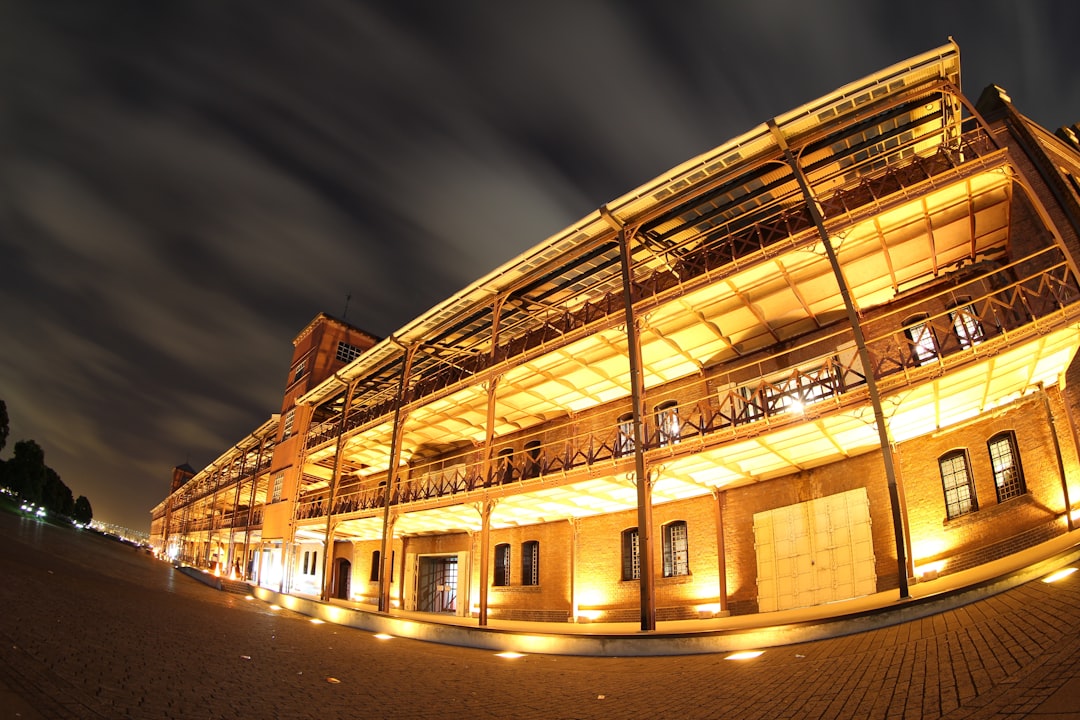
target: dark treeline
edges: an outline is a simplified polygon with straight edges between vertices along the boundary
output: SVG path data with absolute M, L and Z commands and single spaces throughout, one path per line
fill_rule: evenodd
M 62 515 L 81 523 L 89 523 L 92 518 L 92 509 L 88 499 L 84 496 L 74 497 L 69 487 L 63 482 L 58 473 L 45 464 L 44 451 L 34 440 L 19 440 L 14 445 L 12 458 L 6 461 L 0 460 L 0 486 L 6 486 L 23 500 L 43 506 L 49 513 Z M 0 452 L 4 449 L 9 433 L 9 421 L 5 402 L 0 399 Z

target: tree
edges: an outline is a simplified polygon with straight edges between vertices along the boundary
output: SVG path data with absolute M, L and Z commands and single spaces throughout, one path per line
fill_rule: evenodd
M 46 478 L 46 467 L 44 463 L 44 453 L 41 447 L 32 440 L 17 441 L 14 447 L 14 455 L 4 466 L 5 480 L 8 486 L 25 500 L 33 502 L 41 502 Z
M 72 519 L 83 524 L 88 524 L 92 520 L 93 514 L 89 500 L 85 496 L 81 495 L 74 501 L 74 508 L 72 514 Z
M 52 468 L 46 467 L 45 480 L 42 496 L 42 503 L 49 512 L 71 517 L 74 509 L 74 498 L 71 490 L 61 479 L 59 475 Z
M 7 438 L 9 433 L 9 420 L 5 402 L 0 399 L 0 452 L 5 447 Z

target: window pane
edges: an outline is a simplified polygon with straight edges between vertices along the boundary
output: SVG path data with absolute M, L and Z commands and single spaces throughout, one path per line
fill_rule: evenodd
M 966 457 L 963 452 L 955 452 L 940 458 L 939 463 L 942 479 L 948 518 L 954 518 L 977 509 L 967 464 Z
M 953 309 L 950 313 L 954 330 L 962 347 L 967 348 L 980 343 L 985 339 L 984 330 L 975 313 L 973 305 L 965 305 Z
M 614 451 L 617 458 L 634 453 L 634 438 L 633 415 L 632 413 L 621 415 L 618 419 L 618 428 Z
M 988 447 L 991 460 L 998 503 L 1021 495 L 1026 492 L 1015 446 L 1015 436 L 1010 432 L 996 436 L 989 441 Z
M 932 329 L 928 323 L 923 322 L 912 326 L 907 331 L 911 346 L 912 354 L 916 364 L 920 365 L 936 357 L 938 353 L 937 346 Z
M 664 546 L 664 568 L 663 572 L 665 577 L 689 575 L 688 556 L 688 544 L 687 527 L 685 521 L 676 521 L 665 527 L 663 536 Z
M 494 579 L 493 584 L 497 586 L 508 586 L 510 577 L 510 544 L 498 544 L 495 549 L 495 558 Z
M 638 536 L 638 532 L 637 528 L 632 528 L 622 532 L 622 561 L 623 567 L 622 580 L 634 580 L 640 578 L 640 566 Z
M 669 402 L 656 407 L 656 422 L 658 434 L 658 442 L 661 447 L 678 443 L 680 436 L 680 427 L 677 403 Z

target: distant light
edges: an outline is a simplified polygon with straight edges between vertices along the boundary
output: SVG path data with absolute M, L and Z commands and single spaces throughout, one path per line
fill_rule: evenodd
M 1064 567 L 1041 579 L 1045 583 L 1052 583 L 1063 579 L 1076 572 L 1077 568 L 1073 567 Z
M 393 636 L 388 634 L 382 633 L 376 633 L 373 637 L 380 640 L 386 640 L 393 639 Z
M 725 658 L 727 660 L 745 660 L 757 658 L 763 654 L 763 651 L 758 651 L 745 651 L 733 653 Z
M 496 653 L 496 656 L 508 659 L 515 659 L 520 658 L 525 656 L 524 654 L 512 651 L 503 651 L 505 652 Z

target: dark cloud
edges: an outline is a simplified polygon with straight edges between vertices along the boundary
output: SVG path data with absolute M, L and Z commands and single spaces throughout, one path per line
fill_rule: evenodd
M 87 494 L 100 518 L 146 528 L 150 508 L 164 497 L 171 465 L 186 461 L 199 468 L 276 411 L 295 334 L 320 310 L 340 315 L 349 299 L 349 321 L 384 336 L 453 292 L 617 196 L 772 117 L 876 70 L 956 38 L 962 48 L 965 90 L 974 95 L 990 81 L 1006 87 L 1021 110 L 1050 128 L 1080 120 L 1075 33 L 1080 14 L 1074 2 L 712 2 L 436 3 L 274 2 L 179 3 L 57 1 L 0 3 L 0 386 L 12 420 L 12 439 L 35 438 L 75 494 Z

